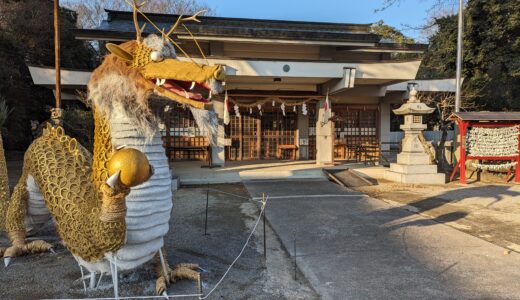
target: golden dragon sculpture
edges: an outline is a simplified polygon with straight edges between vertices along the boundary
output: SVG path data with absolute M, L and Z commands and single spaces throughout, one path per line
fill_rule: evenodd
M 185 62 L 178 60 L 170 36 L 181 23 L 189 21 L 198 21 L 197 15 L 178 19 L 168 32 L 142 38 L 142 31 L 136 18 L 140 6 L 134 1 L 134 21 L 137 33 L 137 39 L 118 45 L 108 44 L 109 53 L 98 68 L 94 70 L 88 86 L 89 96 L 94 111 L 95 127 L 94 147 L 92 155 L 74 139 L 66 135 L 61 127 L 47 127 L 42 136 L 32 143 L 25 154 L 22 175 L 10 198 L 7 180 L 7 172 L 2 147 L 0 166 L 0 228 L 6 230 L 13 245 L 0 249 L 7 264 L 11 258 L 21 255 L 52 250 L 52 245 L 42 240 L 26 241 L 26 235 L 53 218 L 58 233 L 66 246 L 81 266 L 89 270 L 92 274 L 113 272 L 112 267 L 122 270 L 131 270 L 155 258 L 157 275 L 156 292 L 162 295 L 169 283 L 184 278 L 201 281 L 195 264 L 181 264 L 171 270 L 162 249 L 164 236 L 168 233 L 172 204 L 171 175 L 161 136 L 157 129 L 156 120 L 148 106 L 150 96 L 157 95 L 201 110 L 210 103 L 211 94 L 221 93 L 224 74 L 222 66 L 200 65 L 194 62 Z M 111 158 L 126 149 L 136 149 L 144 153 L 153 171 L 152 175 L 146 174 L 147 182 L 131 187 L 122 184 L 125 155 L 122 166 L 112 163 Z

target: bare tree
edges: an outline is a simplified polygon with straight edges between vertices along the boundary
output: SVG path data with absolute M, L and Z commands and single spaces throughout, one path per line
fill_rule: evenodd
M 435 11 L 441 11 L 447 9 L 456 9 L 459 1 L 457 0 L 435 0 L 428 9 L 428 12 Z M 387 9 L 393 6 L 397 6 L 403 3 L 405 1 L 403 0 L 383 0 L 382 6 L 379 8 L 375 10 L 378 11 L 382 11 Z M 419 5 L 423 5 L 428 1 L 424 0 L 417 0 L 417 4 Z M 464 0 L 465 3 L 468 0 Z
M 128 3 L 132 2 L 128 0 L 86 0 L 82 1 L 74 0 L 70 0 L 63 3 L 64 6 L 73 10 L 78 14 L 78 27 L 90 29 L 91 28 L 97 28 L 106 17 L 105 9 L 120 10 L 125 11 L 129 11 L 133 8 Z M 215 11 L 205 3 L 197 0 L 154 0 L 146 3 L 146 5 L 141 9 L 145 12 L 153 13 L 176 14 L 191 14 L 201 10 L 206 10 L 205 15 L 214 15 Z
M 423 24 L 414 26 L 405 23 L 401 25 L 401 31 L 415 31 L 420 32 L 421 35 L 420 40 L 426 40 L 434 34 L 437 30 L 436 19 L 447 16 L 456 14 L 458 10 L 458 6 L 459 0 L 434 0 L 430 7 L 426 9 L 427 13 L 427 17 L 425 19 Z M 382 6 L 378 8 L 374 11 L 378 12 L 383 11 L 391 7 L 396 6 L 403 4 L 404 0 L 383 0 Z M 427 1 L 425 0 L 416 0 L 417 5 L 425 5 Z M 469 0 L 464 0 L 465 4 Z
M 437 126 L 442 133 L 438 148 L 436 150 L 437 154 L 436 155 L 437 161 L 441 170 L 449 170 L 449 164 L 445 156 L 445 146 L 448 135 L 448 130 L 452 125 L 452 121 L 448 120 L 449 116 L 455 111 L 455 93 L 451 92 L 430 92 L 426 93 L 419 93 L 418 100 L 424 103 L 431 107 L 436 107 L 437 117 Z M 466 105 L 460 109 L 463 111 L 469 111 L 478 109 L 478 107 L 472 103 L 464 102 Z

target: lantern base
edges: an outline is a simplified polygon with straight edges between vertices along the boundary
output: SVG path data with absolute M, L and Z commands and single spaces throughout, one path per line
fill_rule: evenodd
M 391 164 L 391 168 L 385 172 L 384 178 L 388 180 L 401 183 L 418 184 L 445 184 L 446 181 L 445 174 L 441 173 L 437 173 L 437 166 L 429 164 L 421 165 L 411 165 Z

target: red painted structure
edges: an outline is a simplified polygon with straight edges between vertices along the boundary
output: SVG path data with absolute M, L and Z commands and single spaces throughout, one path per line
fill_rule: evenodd
M 451 115 L 449 119 L 456 121 L 459 128 L 461 140 L 460 143 L 460 157 L 450 177 L 450 181 L 452 181 L 458 169 L 459 171 L 459 179 L 460 183 L 465 184 L 467 183 L 466 172 L 466 160 L 472 160 L 505 161 L 516 161 L 517 163 L 515 170 L 515 183 L 520 183 L 520 129 L 519 132 L 519 136 L 518 155 L 514 156 L 468 156 L 466 152 L 466 135 L 469 128 L 476 127 L 481 127 L 494 128 L 515 126 L 520 124 L 520 112 L 458 112 Z M 511 168 L 508 172 L 506 179 L 507 180 L 511 174 Z

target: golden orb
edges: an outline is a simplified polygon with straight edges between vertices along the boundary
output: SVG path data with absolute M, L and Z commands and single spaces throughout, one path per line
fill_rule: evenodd
M 149 179 L 151 175 L 151 166 L 145 154 L 138 150 L 133 148 L 124 148 L 115 152 L 110 159 L 107 164 L 109 176 L 111 176 L 120 170 L 120 177 L 119 179 L 120 183 L 127 187 L 132 187 L 143 183 Z

